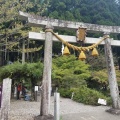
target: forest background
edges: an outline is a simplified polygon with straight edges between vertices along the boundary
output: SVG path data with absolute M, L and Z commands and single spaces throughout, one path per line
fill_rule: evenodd
M 6 76 L 12 78 L 14 84 L 21 81 L 27 86 L 31 86 L 33 92 L 34 85 L 39 85 L 42 79 L 42 75 L 44 54 L 44 42 L 42 41 L 29 40 L 28 36 L 28 32 L 31 31 L 38 32 L 43 31 L 44 33 L 44 28 L 34 27 L 30 27 L 26 21 L 20 19 L 19 15 L 19 11 L 27 12 L 31 14 L 63 20 L 82 22 L 95 24 L 116 26 L 120 26 L 120 1 L 118 0 L 57 0 L 0 0 L 0 63 L 1 67 L 0 68 L 0 78 L 1 82 Z M 53 43 L 53 56 L 52 79 L 52 84 L 53 88 L 58 87 L 62 97 L 71 97 L 72 93 L 74 93 L 73 99 L 79 102 L 83 102 L 83 103 L 96 105 L 98 98 L 103 98 L 107 99 L 109 104 L 111 101 L 109 91 L 107 72 L 103 46 L 99 46 L 99 55 L 97 58 L 90 55 L 90 52 L 87 53 L 87 59 L 84 61 L 77 60 L 78 54 L 80 54 L 75 51 L 71 50 L 72 55 L 68 56 L 62 56 L 61 51 L 62 43 Z M 120 86 L 120 75 L 119 71 L 120 67 L 120 47 L 112 47 L 118 83 Z M 54 29 L 54 31 L 60 34 L 75 35 L 75 31 L 70 31 Z M 22 44 L 25 40 L 25 50 L 24 50 L 26 58 L 25 60 L 26 62 L 25 64 L 21 64 L 22 58 Z M 100 37 L 104 35 L 96 33 L 87 33 L 87 36 L 92 37 Z M 120 40 L 120 34 L 111 34 L 110 37 L 116 39 Z

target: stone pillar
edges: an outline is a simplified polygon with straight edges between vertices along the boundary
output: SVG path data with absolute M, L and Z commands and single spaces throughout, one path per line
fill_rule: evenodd
M 105 53 L 106 61 L 108 73 L 108 79 L 110 90 L 110 92 L 112 100 L 112 108 L 115 109 L 120 109 L 120 102 L 119 93 L 118 86 L 116 78 L 116 74 L 114 64 L 112 52 L 111 47 L 111 42 L 110 38 L 106 38 L 108 39 L 105 39 L 105 47 L 104 45 Z M 109 34 L 108 33 L 103 36 L 105 37 L 109 37 Z
M 0 115 L 1 119 L 0 120 L 9 120 L 9 115 L 10 105 L 11 91 L 11 86 L 12 80 L 8 78 L 7 78 L 3 80 L 2 92 L 2 96 L 1 107 L 1 117 Z
M 53 30 L 53 26 L 52 28 L 51 24 L 48 24 L 46 27 L 45 39 L 45 43 L 44 56 L 44 64 L 43 75 L 42 88 L 41 107 L 41 116 L 47 115 L 51 112 L 49 112 L 50 108 L 50 104 L 51 88 L 51 77 L 52 61 L 52 40 L 53 36 L 51 32 L 49 32 L 49 30 Z
M 55 92 L 54 95 L 54 120 L 60 120 L 60 93 Z

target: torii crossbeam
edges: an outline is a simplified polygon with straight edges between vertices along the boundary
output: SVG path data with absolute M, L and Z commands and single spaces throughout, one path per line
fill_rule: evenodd
M 45 32 L 38 33 L 36 32 L 29 32 L 29 39 L 35 40 L 33 39 L 38 40 L 45 40 Z M 76 37 L 75 36 L 65 35 L 59 35 L 60 37 L 68 42 L 72 43 L 76 43 Z M 86 37 L 85 44 L 93 44 L 98 42 L 101 38 L 102 37 L 98 38 Z M 110 38 L 111 44 L 113 46 L 120 46 L 120 40 L 113 40 L 113 38 Z M 54 36 L 53 37 L 53 41 L 58 42 L 60 41 Z M 105 44 L 104 40 L 102 43 L 101 41 L 101 45 L 104 45 Z
M 50 31 L 52 31 L 54 26 L 54 28 L 69 29 L 75 30 L 75 32 L 78 27 L 86 27 L 88 31 L 97 32 L 103 33 L 105 37 L 106 36 L 109 37 L 109 34 L 112 33 L 120 33 L 120 26 L 108 26 L 92 24 L 76 22 L 65 21 L 61 20 L 46 18 L 39 16 L 30 15 L 30 14 L 22 12 L 19 12 L 20 15 L 22 19 L 27 20 L 28 20 L 29 24 L 33 26 L 39 26 L 41 27 L 46 26 L 46 31 L 45 33 L 41 33 L 29 32 L 29 38 L 32 39 L 41 40 L 45 40 L 45 49 L 44 64 L 43 77 L 42 90 L 43 88 L 42 97 L 42 105 L 41 114 L 42 116 L 47 115 L 49 114 L 50 100 L 51 79 L 51 77 L 52 50 L 52 40 L 57 41 L 57 40 Z M 115 40 L 108 38 L 103 42 L 100 44 L 104 44 L 105 48 L 105 55 L 107 64 L 108 74 L 108 78 L 110 89 L 110 93 L 112 98 L 113 104 L 112 103 L 113 109 L 120 109 L 120 103 L 119 92 L 117 83 L 116 76 L 113 59 L 111 48 L 111 45 L 118 46 L 120 46 L 120 42 L 119 40 Z M 59 35 L 63 38 L 69 42 L 76 42 L 76 40 L 75 36 L 73 36 Z M 85 43 L 91 44 L 95 43 L 100 39 L 98 38 L 91 38 L 87 37 Z
M 79 27 L 86 27 L 87 29 L 87 31 L 98 32 L 102 32 L 102 33 L 106 32 L 111 33 L 120 33 L 120 26 L 108 26 L 102 25 L 92 24 L 80 22 L 65 21 L 63 20 L 53 19 L 39 16 L 33 15 L 20 11 L 19 13 L 21 18 L 25 20 L 29 20 L 28 21 L 30 25 L 40 27 L 38 26 L 42 27 L 40 26 L 45 27 L 47 24 L 49 20 L 49 24 L 50 22 L 54 28 L 68 29 L 71 30 L 69 29 L 75 30 Z

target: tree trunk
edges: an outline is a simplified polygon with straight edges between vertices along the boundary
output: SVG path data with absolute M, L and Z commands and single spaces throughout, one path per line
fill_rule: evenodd
M 120 109 L 120 102 L 119 93 L 118 86 L 116 78 L 116 74 L 114 65 L 112 52 L 111 47 L 110 39 L 108 37 L 105 41 L 105 48 L 104 46 L 105 50 L 106 61 L 108 72 L 108 78 L 110 90 L 110 92 L 112 99 L 112 107 L 115 109 Z M 105 35 L 108 36 L 110 35 Z
M 33 77 L 31 80 L 31 99 L 32 101 L 35 100 L 35 94 L 34 90 L 35 84 Z
M 22 53 L 22 64 L 26 63 L 25 62 L 25 51 L 24 53 L 25 47 L 25 40 L 23 40 Z
M 2 52 L 0 52 L 0 66 L 2 66 Z M 1 49 L 1 48 L 0 47 L 0 49 Z

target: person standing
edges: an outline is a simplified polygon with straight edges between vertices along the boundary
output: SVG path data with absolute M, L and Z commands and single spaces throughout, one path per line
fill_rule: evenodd
M 20 83 L 19 83 L 17 87 L 17 100 L 21 99 L 20 98 L 20 91 L 22 90 L 21 86 L 22 87 Z

